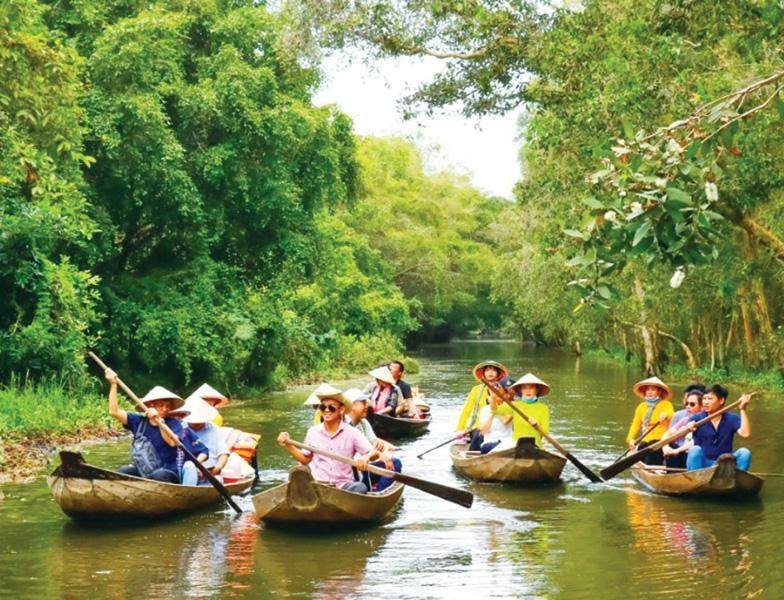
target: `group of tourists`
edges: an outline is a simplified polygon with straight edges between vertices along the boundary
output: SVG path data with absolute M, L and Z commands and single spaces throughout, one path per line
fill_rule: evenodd
M 672 390 L 656 376 L 635 383 L 634 393 L 643 400 L 636 408 L 626 440 L 630 450 L 640 450 L 671 437 L 678 438 L 658 450 L 650 453 L 642 460 L 647 464 L 664 466 L 672 470 L 696 470 L 711 466 L 723 456 L 734 458 L 737 468 L 745 471 L 750 467 L 751 453 L 746 447 L 733 450 L 734 435 L 747 439 L 751 434 L 751 426 L 747 409 L 752 397 L 747 393 L 740 397 L 738 405 L 739 413 L 721 412 L 729 395 L 728 389 L 718 383 L 708 386 L 695 382 L 687 386 L 683 395 L 683 408 L 675 413 L 672 401 Z
M 315 423 L 308 429 L 303 445 L 335 454 L 354 461 L 354 466 L 308 449 L 295 446 L 288 432 L 281 432 L 276 440 L 300 463 L 309 466 L 314 480 L 357 493 L 381 492 L 390 486 L 394 479 L 368 472 L 369 465 L 401 473 L 402 462 L 391 454 L 397 449 L 393 444 L 378 437 L 367 418 L 368 412 L 409 417 L 419 415 L 410 386 L 401 379 L 404 369 L 403 362 L 395 361 L 367 372 L 374 380 L 363 390 L 354 387 L 343 391 L 327 383 L 321 383 L 306 400 L 304 404 L 315 409 Z
M 512 383 L 507 367 L 495 361 L 489 360 L 478 363 L 472 370 L 474 378 L 480 382 L 472 388 L 461 410 L 456 429 L 469 441 L 469 452 L 487 453 L 500 451 L 515 446 L 522 440 L 528 440 L 537 447 L 542 447 L 542 433 L 549 434 L 550 418 L 549 408 L 541 399 L 550 393 L 551 387 L 532 373 L 527 373 Z M 509 402 L 504 401 L 504 396 L 509 396 Z
M 173 484 L 196 485 L 204 483 L 204 476 L 193 461 L 197 460 L 219 481 L 244 479 L 257 474 L 256 450 L 260 436 L 222 426 L 223 420 L 217 409 L 230 403 L 230 399 L 205 383 L 185 399 L 161 386 L 154 386 L 140 401 L 146 408 L 144 414 L 126 411 L 119 406 L 117 395 L 118 379 L 114 371 L 106 369 L 105 376 L 109 383 L 108 409 L 111 416 L 134 435 L 131 449 L 132 463 L 121 467 L 121 473 Z
M 644 456 L 643 463 L 664 466 L 671 470 L 694 470 L 712 466 L 722 456 L 733 457 L 739 470 L 749 470 L 751 452 L 745 448 L 732 449 L 735 434 L 747 439 L 752 433 L 747 410 L 752 395 L 742 395 L 738 402 L 739 414 L 719 411 L 725 406 L 729 391 L 719 383 L 708 386 L 697 383 L 687 386 L 683 395 L 683 409 L 674 412 L 671 389 L 656 376 L 635 383 L 633 393 L 642 399 L 636 408 L 626 440 L 630 451 L 637 451 L 669 438 L 675 438 L 670 443 Z M 495 361 L 483 361 L 471 370 L 479 383 L 472 388 L 461 410 L 456 429 L 469 443 L 468 452 L 485 454 L 514 447 L 521 440 L 528 440 L 538 447 L 542 447 L 542 434 L 550 434 L 550 411 L 542 399 L 550 393 L 551 387 L 531 372 L 513 382 L 506 367 Z

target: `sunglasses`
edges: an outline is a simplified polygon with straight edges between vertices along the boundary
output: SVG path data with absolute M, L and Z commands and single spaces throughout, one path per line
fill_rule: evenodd
M 320 403 L 319 408 L 322 412 L 335 412 L 337 411 L 339 407 L 335 405 L 329 405 L 321 404 Z
M 697 402 L 688 402 L 685 404 L 689 407 L 695 407 L 699 405 Z

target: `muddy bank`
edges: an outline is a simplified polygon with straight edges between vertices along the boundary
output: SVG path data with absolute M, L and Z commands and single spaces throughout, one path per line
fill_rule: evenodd
M 122 430 L 110 428 L 106 426 L 98 426 L 74 432 L 50 434 L 46 435 L 11 439 L 0 439 L 0 484 L 7 483 L 18 483 L 31 481 L 40 475 L 42 471 L 57 462 L 57 451 L 65 449 L 78 449 L 83 446 L 114 440 L 130 434 Z

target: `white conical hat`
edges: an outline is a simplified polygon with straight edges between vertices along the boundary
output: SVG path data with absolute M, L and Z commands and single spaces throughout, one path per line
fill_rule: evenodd
M 206 383 L 204 383 L 191 394 L 188 398 L 194 397 L 203 399 L 208 401 L 211 400 L 218 400 L 218 404 L 215 404 L 215 408 L 220 408 L 230 403 L 230 399 Z
M 186 424 L 195 423 L 195 424 L 212 422 L 218 415 L 218 411 L 203 399 L 192 395 L 186 401 L 182 409 L 190 412 L 183 420 Z
M 641 398 L 645 397 L 641 390 L 644 387 L 653 386 L 657 387 L 665 393 L 660 399 L 669 399 L 672 394 L 670 388 L 657 377 L 653 376 L 636 383 L 633 388 L 634 394 Z
M 180 397 L 162 386 L 154 386 L 140 401 L 145 404 L 158 400 L 166 400 L 170 401 L 172 406 L 170 410 L 174 410 L 182 407 L 185 401 Z
M 395 380 L 393 375 L 387 366 L 382 366 L 367 372 L 369 375 L 375 379 L 394 385 L 396 384 L 396 380 Z
M 319 398 L 317 397 L 315 393 L 311 393 L 304 402 L 303 405 L 306 406 L 310 406 L 314 407 L 319 406 L 320 402 Z
M 527 384 L 536 385 L 538 389 L 537 396 L 543 396 L 548 395 L 551 389 L 549 385 L 531 373 L 526 373 L 514 383 L 510 388 L 514 390 L 518 387 Z

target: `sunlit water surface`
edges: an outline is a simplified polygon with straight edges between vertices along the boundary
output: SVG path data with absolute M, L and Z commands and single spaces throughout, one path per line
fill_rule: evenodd
M 239 517 L 222 508 L 168 521 L 121 527 L 86 527 L 70 521 L 50 497 L 43 477 L 32 484 L 3 487 L 0 503 L 0 597 L 61 598 L 183 597 L 418 598 L 784 598 L 784 573 L 779 569 L 784 531 L 784 478 L 768 478 L 759 501 L 738 503 L 666 498 L 647 493 L 625 473 L 607 484 L 593 485 L 568 462 L 559 485 L 535 488 L 470 483 L 453 472 L 446 446 L 419 460 L 415 455 L 449 437 L 472 381 L 470 367 L 488 356 L 504 362 L 517 376 L 531 369 L 551 384 L 552 435 L 596 472 L 617 457 L 636 401 L 629 392 L 638 374 L 615 363 L 507 342 L 464 342 L 428 347 L 416 354 L 423 370 L 409 379 L 426 391 L 435 419 L 426 435 L 400 445 L 404 468 L 421 477 L 472 490 L 476 497 L 474 507 L 467 510 L 414 489 L 407 489 L 401 506 L 385 525 L 345 532 L 267 530 L 255 520 L 249 498 L 240 500 L 247 512 Z M 301 404 L 310 391 L 303 388 L 236 403 L 223 412 L 228 423 L 263 435 L 260 449 L 261 483 L 256 492 L 284 480 L 292 460 L 273 440 L 283 428 L 301 439 L 312 416 Z M 752 470 L 782 472 L 781 397 L 766 395 L 753 404 Z M 128 442 L 83 448 L 89 463 L 111 467 L 126 462 Z

